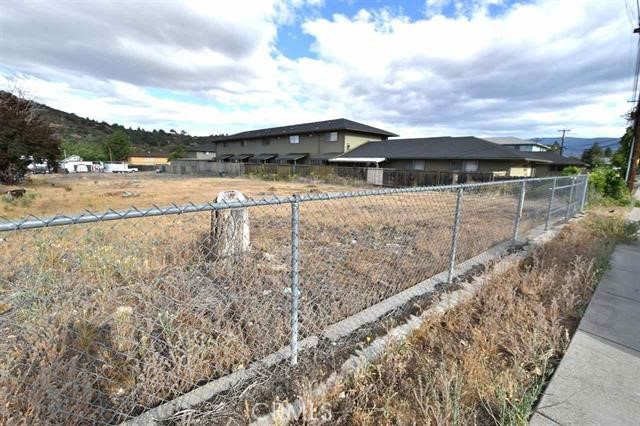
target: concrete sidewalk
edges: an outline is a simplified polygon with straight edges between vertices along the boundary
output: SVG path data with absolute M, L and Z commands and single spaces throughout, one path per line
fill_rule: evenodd
M 640 242 L 617 246 L 611 258 L 610 267 L 601 280 L 593 296 L 567 351 L 544 394 L 530 422 L 531 425 L 640 425 Z M 640 209 L 634 208 L 629 218 L 640 221 Z

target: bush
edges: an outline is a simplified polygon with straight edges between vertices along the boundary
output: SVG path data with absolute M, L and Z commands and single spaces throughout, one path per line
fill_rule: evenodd
M 610 167 L 598 167 L 589 174 L 589 182 L 590 180 L 592 190 L 603 197 L 618 204 L 625 205 L 630 204 L 631 200 L 629 192 L 624 181 L 617 171 Z
M 581 169 L 579 167 L 575 166 L 566 166 L 562 171 L 562 176 L 572 176 L 579 175 L 581 171 Z

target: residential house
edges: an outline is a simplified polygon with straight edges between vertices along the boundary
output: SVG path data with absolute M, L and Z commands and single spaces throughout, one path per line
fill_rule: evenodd
M 379 142 L 367 143 L 328 161 L 333 164 L 390 168 L 405 170 L 491 173 L 497 176 L 522 177 L 545 176 L 556 173 L 567 165 L 584 165 L 579 160 L 563 157 L 551 152 L 530 152 L 518 150 L 474 137 L 429 137 L 431 138 L 396 139 Z
M 217 151 L 216 143 L 212 142 L 196 146 L 191 146 L 186 149 L 187 153 L 187 158 L 202 160 L 212 160 L 216 159 L 216 155 Z
M 103 166 L 101 162 L 85 161 L 78 155 L 73 155 L 66 158 L 59 162 L 59 170 L 64 173 L 78 173 L 99 172 L 103 172 Z
M 310 164 L 324 164 L 331 158 L 356 148 L 370 141 L 380 141 L 396 135 L 394 133 L 350 120 L 343 118 L 339 119 L 291 125 L 243 132 L 232 135 L 213 138 L 216 144 L 217 160 L 235 162 L 277 162 L 283 164 L 305 163 Z
M 547 152 L 550 148 L 549 146 L 542 144 L 533 140 L 527 140 L 514 137 L 485 137 L 484 139 L 497 144 L 507 147 L 513 148 L 520 151 L 537 152 Z

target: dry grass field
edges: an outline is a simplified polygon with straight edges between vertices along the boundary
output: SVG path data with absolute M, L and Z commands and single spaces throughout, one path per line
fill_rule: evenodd
M 127 419 L 213 379 L 242 368 L 288 343 L 290 298 L 289 286 L 291 205 L 278 205 L 249 208 L 251 248 L 242 255 L 219 257 L 212 254 L 211 213 L 205 212 L 13 232 L 0 235 L 0 310 L 1 316 L 0 363 L 1 370 L 0 423 L 53 423 L 58 424 L 113 423 Z M 302 203 L 300 215 L 300 312 L 301 338 L 310 335 L 447 268 L 456 193 L 445 191 L 378 196 Z M 55 177 L 35 178 L 32 184 L 40 194 L 29 207 L 15 207 L 4 215 L 30 211 L 40 215 L 81 210 L 89 206 L 94 210 L 148 205 L 206 201 L 222 189 L 240 189 L 250 196 L 348 189 L 334 186 L 321 187 L 237 179 L 183 178 L 121 176 L 102 179 Z M 458 260 L 466 260 L 511 237 L 519 184 L 504 184 L 467 192 L 465 196 L 458 247 Z M 525 206 L 522 233 L 543 222 L 548 185 L 532 185 Z M 121 191 L 139 192 L 137 197 L 122 198 Z M 44 198 L 56 198 L 48 205 Z
M 235 189 L 242 191 L 246 196 L 259 198 L 271 195 L 290 195 L 294 193 L 354 191 L 354 186 L 327 185 L 325 184 L 285 182 L 279 181 L 267 182 L 257 179 L 201 177 L 158 174 L 151 172 L 144 172 L 133 174 L 75 174 L 35 175 L 23 186 L 28 190 L 25 200 L 17 199 L 11 203 L 0 198 L 0 217 L 9 218 L 19 218 L 29 214 L 37 215 L 70 214 L 81 212 L 85 209 L 96 211 L 127 208 L 132 205 L 145 207 L 155 204 L 161 206 L 170 204 L 201 203 L 213 201 L 220 191 Z
M 473 299 L 457 306 L 440 317 L 429 320 L 406 342 L 390 349 L 384 357 L 363 374 L 352 381 L 336 388 L 325 401 L 313 401 L 303 406 L 314 408 L 323 407 L 325 417 L 328 405 L 333 424 L 345 425 L 396 424 L 473 424 L 527 425 L 539 396 L 566 349 L 602 272 L 616 243 L 634 238 L 639 228 L 608 212 L 604 215 L 595 214 L 562 230 L 557 237 L 537 249 L 525 260 L 491 277 L 481 292 Z M 304 417 L 313 418 L 319 413 L 305 412 Z

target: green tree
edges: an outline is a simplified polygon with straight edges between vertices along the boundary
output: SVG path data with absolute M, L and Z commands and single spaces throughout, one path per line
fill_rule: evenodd
M 557 141 L 556 141 L 550 146 L 549 151 L 550 152 L 552 152 L 559 153 L 560 151 L 561 146 L 559 142 Z
M 609 158 L 612 156 L 613 152 L 611 148 L 612 147 L 606 147 L 604 150 L 604 157 Z
M 83 140 L 66 140 L 61 143 L 61 148 L 63 156 L 78 155 L 86 161 L 108 161 L 108 156 L 105 152 L 104 146 L 100 140 L 94 139 L 85 139 Z
M 51 168 L 55 167 L 59 152 L 60 142 L 54 135 L 48 123 L 39 116 L 34 103 L 8 92 L 0 91 L 0 182 L 7 184 L 15 184 L 23 179 L 27 171 L 27 166 L 32 161 L 38 163 L 46 162 Z
M 104 149 L 104 153 L 110 161 L 117 161 L 124 160 L 131 152 L 131 139 L 123 130 L 117 130 L 111 134 L 105 137 L 103 143 Z
M 182 158 L 186 156 L 186 149 L 183 145 L 179 145 L 181 146 L 178 146 L 169 154 L 168 159 L 170 161 L 178 158 Z
M 584 150 L 581 157 L 581 161 L 586 163 L 592 167 L 596 167 L 602 164 L 602 160 L 604 155 L 604 153 L 600 145 L 596 141 L 591 148 Z

